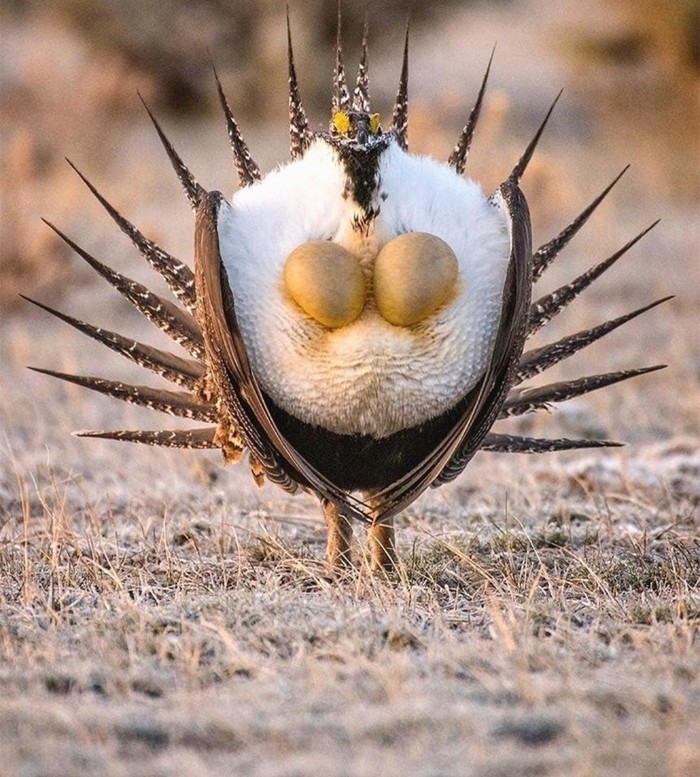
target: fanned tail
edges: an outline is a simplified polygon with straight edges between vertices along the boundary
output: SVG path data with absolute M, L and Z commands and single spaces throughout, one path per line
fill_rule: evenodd
M 499 413 L 499 419 L 517 416 L 548 408 L 551 404 L 565 401 L 625 380 L 661 369 L 667 365 L 657 365 L 650 367 L 603 373 L 537 387 L 512 388 Z M 516 387 L 524 381 L 542 373 L 600 339 L 633 319 L 672 298 L 666 297 L 618 317 L 523 353 L 513 375 L 511 386 Z M 573 281 L 542 297 L 531 305 L 528 326 L 528 338 L 545 325 L 610 267 L 659 222 L 654 222 L 607 259 L 591 268 Z M 601 440 L 540 439 L 490 433 L 485 439 L 482 450 L 512 453 L 537 453 L 589 447 L 615 447 L 617 443 Z M 583 225 L 626 170 L 626 167 L 578 217 L 553 239 L 544 245 L 534 255 L 535 271 L 534 278 L 540 276 L 555 257 Z
M 33 300 L 28 301 L 128 359 L 184 389 L 176 391 L 45 369 L 36 371 L 154 411 L 215 425 L 181 430 L 115 430 L 82 432 L 78 435 L 175 448 L 220 448 L 227 461 L 237 460 L 247 447 L 251 470 L 257 482 L 266 478 L 291 492 L 309 488 L 346 506 L 354 517 L 368 519 L 356 500 L 319 476 L 290 445 L 274 423 L 250 366 L 235 318 L 233 298 L 213 301 L 208 293 L 197 295 L 194 271 L 147 238 L 110 203 L 80 171 L 68 161 L 87 187 L 154 269 L 164 278 L 182 308 L 98 261 L 49 222 L 50 228 L 164 333 L 189 352 L 187 359 L 81 320 Z M 412 501 L 424 488 L 452 480 L 477 450 L 513 453 L 531 453 L 620 446 L 609 440 L 535 438 L 487 431 L 495 420 L 523 415 L 662 368 L 662 365 L 597 374 L 535 387 L 520 387 L 523 382 L 542 373 L 671 297 L 666 297 L 638 309 L 522 353 L 523 341 L 548 323 L 656 225 L 649 226 L 611 256 L 563 286 L 530 304 L 530 289 L 601 204 L 627 167 L 562 230 L 532 254 L 527 206 L 518 187 L 561 93 L 559 93 L 500 191 L 514 231 L 511 299 L 503 302 L 511 310 L 512 322 L 505 313 L 494 361 L 495 388 L 484 385 L 455 428 L 434 453 L 398 481 L 374 495 L 386 499 L 383 514 L 392 514 Z M 197 281 L 203 288 L 220 289 L 223 281 L 217 227 L 220 193 L 207 193 L 183 162 L 145 102 L 141 99 L 189 201 L 196 213 Z M 349 90 L 342 58 L 339 2 L 333 102 L 333 110 L 370 112 L 366 16 L 360 61 L 353 92 Z M 292 160 L 302 156 L 313 138 L 300 94 L 292 46 L 291 26 L 287 9 L 290 140 Z M 260 181 L 261 173 L 240 133 L 216 71 L 211 64 L 241 187 Z M 447 163 L 459 174 L 463 173 L 483 103 L 493 57 L 492 52 L 473 108 Z M 402 148 L 407 148 L 409 28 L 407 24 L 400 78 L 393 111 L 391 131 Z M 207 320 L 207 348 L 216 338 L 223 351 L 207 359 L 200 322 Z

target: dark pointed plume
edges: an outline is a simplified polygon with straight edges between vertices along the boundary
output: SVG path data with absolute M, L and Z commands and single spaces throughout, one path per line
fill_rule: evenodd
M 368 61 L 368 20 L 366 15 L 365 17 L 362 44 L 362 52 L 357 74 L 356 83 L 353 95 L 353 109 L 360 112 L 369 113 L 370 109 L 369 86 Z
M 203 190 L 174 148 L 146 103 L 142 96 L 138 94 L 157 132 L 161 142 L 180 181 L 184 189 L 188 199 L 193 209 L 197 207 L 202 198 Z
M 261 179 L 260 169 L 251 156 L 247 145 L 243 139 L 227 100 L 217 72 L 213 62 L 212 67 L 216 83 L 220 103 L 225 116 L 230 145 L 233 154 L 235 166 L 238 174 L 239 184 L 241 189 Z
M 586 222 L 614 186 L 629 168 L 628 164 L 603 191 L 566 227 L 554 238 L 540 247 L 533 255 L 533 279 L 537 280 L 561 251 L 569 242 Z
M 549 321 L 608 269 L 655 226 L 659 223 L 657 220 L 636 236 L 624 246 L 606 260 L 591 268 L 573 281 L 542 297 L 531 305 L 528 327 L 528 336 L 530 336 Z
M 94 258 L 48 221 L 43 221 L 83 259 L 104 278 L 138 310 L 167 335 L 184 348 L 194 357 L 200 360 L 204 358 L 204 340 L 201 332 L 193 317 L 174 304 L 153 293 L 141 284 L 111 269 Z
M 204 375 L 204 367 L 200 362 L 182 358 L 168 352 L 134 340 L 77 319 L 23 295 L 19 295 L 24 299 L 66 323 L 135 363 L 152 371 L 170 381 L 189 389 L 195 389 L 198 383 Z
M 332 104 L 332 109 L 334 113 L 338 111 L 348 111 L 350 107 L 350 98 L 343 61 L 342 50 L 341 32 L 342 28 L 341 3 L 339 0 L 338 4 L 336 49 L 334 77 L 334 94 Z
M 407 146 L 408 110 L 408 61 L 409 39 L 409 23 L 407 23 L 405 37 L 402 66 L 399 84 L 392 117 L 392 125 L 391 130 L 396 136 L 400 147 L 406 150 Z
M 199 402 L 193 399 L 191 394 L 184 392 L 176 392 L 144 386 L 127 384 L 117 381 L 113 381 L 91 376 L 76 375 L 45 369 L 30 367 L 31 370 L 57 378 L 126 402 L 175 416 L 203 421 L 216 421 L 216 411 L 213 405 Z
M 624 324 L 651 309 L 671 299 L 673 296 L 668 296 L 620 317 L 610 320 L 592 328 L 570 335 L 550 344 L 525 352 L 522 356 L 512 385 L 517 385 L 526 380 L 541 373 L 603 337 Z
M 564 438 L 550 439 L 526 437 L 493 433 L 488 433 L 480 450 L 491 452 L 510 453 L 523 453 L 532 454 L 577 449 L 611 447 L 623 447 L 622 443 L 605 440 L 572 439 Z
M 539 387 L 514 390 L 502 407 L 499 418 L 521 415 L 543 409 L 549 404 L 568 400 L 621 381 L 662 369 L 667 365 L 656 365 L 651 367 L 620 371 L 584 377 L 579 379 L 554 383 Z
M 477 97 L 476 101 L 471 111 L 466 124 L 463 129 L 459 140 L 452 152 L 448 161 L 448 164 L 453 167 L 458 174 L 463 174 L 470 147 L 480 114 L 486 89 L 495 50 L 495 45 L 491 53 L 487 66 Z
M 190 449 L 207 449 L 219 447 L 213 442 L 217 427 L 208 427 L 199 429 L 185 430 L 163 430 L 159 431 L 143 430 L 88 431 L 77 432 L 75 436 L 93 438 L 108 439 L 145 444 L 155 446 Z
M 196 302 L 194 274 L 188 266 L 176 259 L 147 238 L 130 222 L 119 213 L 100 193 L 96 188 L 68 158 L 68 163 L 89 189 L 122 231 L 128 236 L 139 251 L 149 263 L 164 279 L 175 296 L 190 312 L 194 313 Z
M 286 18 L 287 26 L 288 60 L 289 100 L 290 130 L 290 151 L 292 159 L 300 158 L 310 143 L 310 135 L 307 118 L 302 104 L 294 62 L 289 11 L 288 6 Z
M 508 178 L 518 184 L 533 155 L 541 136 L 554 109 L 564 90 L 561 90 L 555 98 L 539 128 L 523 154 Z

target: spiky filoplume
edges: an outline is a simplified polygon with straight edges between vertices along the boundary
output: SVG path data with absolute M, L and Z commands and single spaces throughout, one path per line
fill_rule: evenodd
M 499 317 L 494 324 L 494 345 L 482 373 L 440 413 L 413 426 L 375 435 L 310 424 L 276 403 L 257 373 L 244 330 L 243 306 L 231 275 L 238 265 L 225 262 L 232 228 L 236 245 L 243 239 L 233 208 L 219 192 L 207 192 L 195 179 L 148 108 L 148 112 L 195 213 L 195 271 L 157 246 L 117 211 L 77 169 L 73 168 L 119 227 L 166 282 L 180 304 L 172 303 L 98 261 L 54 226 L 45 222 L 140 312 L 189 353 L 188 359 L 85 322 L 35 301 L 29 301 L 107 347 L 182 388 L 173 391 L 48 370 L 37 371 L 163 413 L 213 424 L 189 430 L 116 430 L 80 432 L 84 436 L 180 448 L 219 448 L 227 462 L 237 461 L 247 450 L 251 472 L 257 484 L 267 479 L 291 493 L 305 490 L 320 498 L 329 528 L 329 556 L 336 565 L 349 560 L 349 517 L 369 525 L 375 561 L 381 566 L 394 562 L 392 518 L 428 488 L 455 479 L 478 450 L 506 453 L 537 453 L 619 445 L 608 440 L 534 438 L 490 431 L 498 419 L 522 415 L 661 368 L 657 366 L 597 374 L 535 387 L 521 385 L 670 298 L 663 299 L 542 346 L 525 350 L 526 341 L 571 303 L 652 228 L 645 229 L 614 254 L 566 284 L 531 303 L 532 286 L 585 223 L 625 171 L 621 172 L 571 223 L 533 252 L 528 208 L 519 184 L 560 94 L 507 179 L 487 202 L 508 227 L 510 245 Z M 391 129 L 385 134 L 370 111 L 366 23 L 356 84 L 351 98 L 342 58 L 339 13 L 332 107 L 335 129 L 331 132 L 311 132 L 300 97 L 287 15 L 290 126 L 292 165 L 303 165 L 310 155 L 320 165 L 329 153 L 347 177 L 342 193 L 343 204 L 355 197 L 349 223 L 364 240 L 388 197 L 378 166 L 382 153 L 407 155 L 408 28 Z M 241 188 L 254 187 L 240 195 L 258 194 L 265 181 L 244 143 L 215 71 L 215 79 Z M 482 106 L 492 59 L 492 52 L 474 107 L 448 162 L 457 175 L 463 171 Z M 317 444 L 331 457 L 346 450 L 349 464 L 369 486 L 329 474 L 328 463 L 313 455 Z M 315 167 L 313 185 L 323 190 L 323 168 Z M 259 301 L 262 306 L 278 291 L 269 287 Z M 308 239 L 321 243 L 329 234 L 312 232 Z M 377 473 L 390 467 L 393 474 L 377 481 Z M 303 316 L 294 323 L 310 324 Z M 412 232 L 410 224 L 398 232 Z

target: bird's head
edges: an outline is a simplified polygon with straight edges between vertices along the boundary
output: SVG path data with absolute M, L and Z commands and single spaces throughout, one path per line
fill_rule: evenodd
M 387 136 L 382 130 L 379 114 L 360 110 L 334 110 L 329 127 L 329 141 L 336 147 L 351 150 L 376 146 L 387 142 Z
M 315 133 L 333 148 L 344 165 L 351 182 L 350 186 L 369 209 L 369 194 L 373 187 L 378 159 L 382 152 L 387 149 L 394 135 L 394 127 L 388 132 L 383 132 L 379 114 L 372 111 L 370 104 L 367 56 L 367 31 L 366 26 L 362 44 L 362 53 L 354 87 L 351 91 L 347 83 L 339 37 L 336 48 L 336 62 L 334 76 L 334 92 L 328 132 Z

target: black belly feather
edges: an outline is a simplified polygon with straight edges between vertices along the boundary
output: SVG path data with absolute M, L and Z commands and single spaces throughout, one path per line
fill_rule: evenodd
M 447 435 L 457 422 L 469 398 L 469 394 L 448 411 L 424 423 L 379 439 L 369 435 L 353 434 L 341 434 L 302 421 L 278 407 L 266 396 L 268 407 L 280 431 L 303 457 L 321 474 L 342 490 L 371 492 L 390 486 L 423 461 Z

